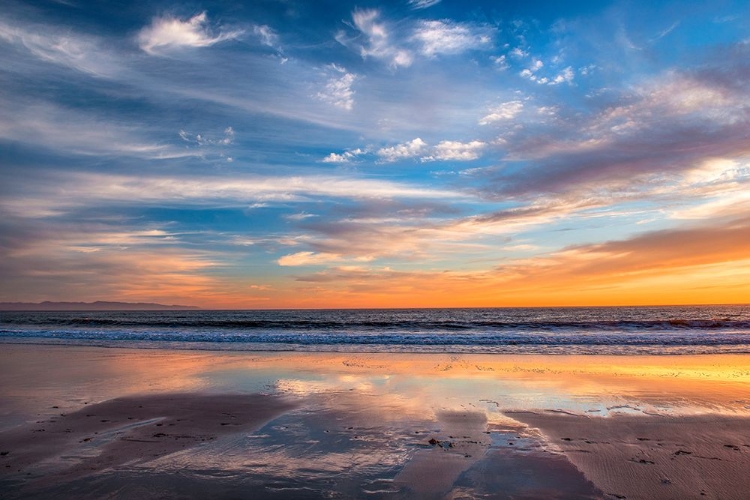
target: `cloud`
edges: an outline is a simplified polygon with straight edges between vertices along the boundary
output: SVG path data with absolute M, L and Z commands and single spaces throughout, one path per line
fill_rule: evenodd
M 382 259 L 428 262 L 460 255 L 462 260 L 498 258 L 497 242 L 508 243 L 512 235 L 558 220 L 569 220 L 587 210 L 606 205 L 607 200 L 546 200 L 512 209 L 476 215 L 462 215 L 462 210 L 457 210 L 455 202 L 439 201 L 400 202 L 371 199 L 334 210 L 314 220 L 305 221 L 305 233 L 294 239 L 294 246 L 304 245 L 308 253 L 340 256 L 340 260 L 363 261 Z M 308 258 L 307 253 L 299 257 Z
M 450 21 L 432 20 L 426 20 L 420 22 L 411 38 L 421 43 L 421 53 L 429 57 L 433 57 L 439 54 L 457 54 L 470 49 L 483 48 L 488 48 L 492 40 L 491 36 L 492 32 L 489 28 L 473 26 Z
M 318 217 L 318 215 L 304 212 L 299 212 L 301 213 L 297 213 L 284 216 L 285 219 L 293 221 L 299 221 L 310 218 L 314 217 Z
M 137 39 L 141 49 L 151 55 L 160 55 L 171 50 L 188 47 L 209 47 L 220 42 L 239 38 L 245 32 L 241 30 L 229 31 L 220 31 L 216 34 L 211 33 L 206 12 L 204 11 L 186 20 L 182 20 L 168 15 L 154 18 L 149 26 L 142 28 L 138 34 Z
M 672 210 L 669 214 L 671 219 L 694 220 L 706 220 L 742 217 L 750 213 L 750 168 L 746 168 L 744 172 L 744 178 L 735 182 L 731 181 L 717 185 L 712 184 L 706 185 L 700 185 L 692 189 L 684 189 L 681 194 L 685 196 L 693 196 L 702 201 L 697 204 L 691 204 L 684 208 Z
M 750 227 L 747 219 L 729 222 L 717 227 L 695 227 L 672 229 L 639 234 L 628 239 L 610 241 L 606 243 L 574 246 L 538 260 L 545 268 L 542 273 L 554 281 L 556 275 L 567 275 L 572 282 L 575 275 L 583 282 L 594 280 L 629 280 L 681 269 L 688 270 L 696 266 L 711 265 L 726 262 L 746 260 L 750 252 Z M 554 274 L 549 274 L 548 270 L 554 268 Z
M 367 151 L 359 148 L 353 150 L 344 152 L 340 154 L 332 152 L 321 160 L 319 160 L 323 163 L 350 163 L 358 157 L 362 155 L 367 153 Z
M 296 266 L 319 265 L 328 263 L 334 261 L 338 261 L 342 259 L 341 255 L 325 253 L 316 253 L 307 251 L 286 255 L 278 259 L 277 262 L 280 266 Z
M 329 78 L 323 90 L 316 95 L 319 100 L 333 105 L 344 110 L 351 111 L 354 104 L 354 92 L 351 87 L 358 77 L 355 74 L 347 72 L 345 68 L 332 64 L 327 67 L 328 73 L 334 73 Z
M 555 76 L 545 75 L 547 76 L 540 76 L 540 71 L 545 65 L 540 59 L 534 59 L 529 67 L 519 72 L 520 76 L 528 79 L 539 84 L 556 85 L 563 83 L 570 83 L 573 81 L 575 74 L 571 66 L 565 68 Z
M 181 158 L 200 155 L 199 153 L 161 143 L 147 136 L 147 131 L 142 127 L 107 121 L 103 117 L 76 109 L 66 108 L 44 103 L 4 102 L 0 98 L 0 138 L 49 150 L 62 156 L 79 155 L 93 156 L 102 155 L 111 155 L 155 160 Z
M 107 49 L 101 40 L 94 37 L 70 32 L 60 33 L 56 27 L 47 25 L 38 25 L 26 26 L 21 23 L 10 25 L 0 21 L 0 39 L 12 44 L 22 46 L 38 59 L 50 63 L 70 68 L 92 76 L 110 78 L 114 77 L 121 73 L 122 68 L 118 61 L 118 57 Z M 5 71 L 13 69 L 13 66 L 5 66 Z
M 193 303 L 197 295 L 205 299 L 211 296 L 221 296 L 231 286 L 209 275 L 217 257 L 199 249 L 179 249 L 179 236 L 165 228 L 138 221 L 112 220 L 108 222 L 87 220 L 32 220 L 3 215 L 0 225 L 0 273 L 3 277 L 3 286 L 0 290 L 0 300 L 57 300 L 61 297 L 73 297 L 77 300 L 101 300 L 150 301 L 166 303 Z M 24 236 L 9 239 L 7 234 Z
M 510 66 L 507 61 L 507 59 L 506 55 L 502 55 L 498 56 L 491 56 L 490 58 L 493 62 L 498 70 L 507 70 Z
M 224 137 L 219 139 L 220 138 L 213 139 L 201 134 L 192 135 L 181 129 L 178 134 L 183 141 L 187 142 L 194 143 L 200 146 L 227 146 L 233 143 L 235 135 L 234 129 L 231 126 L 224 129 Z
M 425 9 L 433 6 L 439 3 L 442 0 L 408 0 L 408 4 L 410 5 L 412 9 L 417 10 Z
M 741 166 L 737 160 L 722 158 L 710 158 L 686 172 L 684 177 L 687 184 L 704 184 L 722 182 L 731 182 L 737 180 L 746 180 L 750 179 L 750 164 Z
M 596 305 L 627 304 L 706 303 L 706 290 L 712 293 L 711 303 L 737 303 L 737 294 L 750 292 L 746 279 L 750 276 L 750 228 L 746 219 L 729 222 L 719 227 L 699 227 L 672 229 L 639 234 L 630 238 L 567 248 L 542 256 L 509 260 L 494 269 L 470 272 L 451 270 L 430 271 L 426 270 L 400 271 L 389 268 L 358 268 L 336 267 L 297 277 L 300 282 L 318 283 L 324 288 L 320 292 L 339 293 L 342 297 L 360 293 L 371 303 L 376 299 L 381 306 L 403 304 L 404 298 L 410 297 L 409 305 L 454 305 L 571 305 L 585 303 Z M 425 302 L 414 301 L 415 295 Z
M 498 121 L 511 120 L 521 112 L 524 106 L 522 102 L 518 100 L 505 102 L 489 110 L 489 113 L 479 120 L 479 125 L 487 125 Z
M 381 258 L 387 258 L 401 260 L 434 260 L 437 253 L 456 251 L 460 245 L 464 252 L 473 245 L 460 243 L 477 235 L 474 233 L 455 229 L 449 224 L 442 224 L 433 220 L 413 219 L 410 223 L 407 218 L 401 220 L 341 220 L 335 221 L 323 219 L 307 222 L 305 228 L 308 232 L 296 241 L 311 250 L 294 254 L 281 265 L 302 265 L 332 261 L 366 262 Z
M 358 38 L 349 39 L 342 31 L 336 36 L 336 40 L 343 45 L 357 50 L 363 58 L 372 57 L 386 61 L 390 67 L 409 67 L 413 61 L 413 56 L 410 51 L 399 47 L 392 42 L 389 30 L 385 23 L 380 22 L 380 11 L 373 9 L 368 10 L 355 10 L 352 15 L 354 27 L 366 37 L 366 44 L 358 44 Z
M 671 25 L 667 28 L 663 30 L 658 33 L 657 34 L 654 39 L 660 39 L 664 37 L 670 33 L 680 25 L 681 23 L 680 21 L 676 21 Z
M 422 157 L 422 161 L 470 161 L 479 158 L 481 150 L 486 147 L 486 143 L 477 140 L 464 143 L 457 141 L 442 141 L 433 148 L 430 155 Z
M 738 85 L 739 80 L 715 69 L 698 72 L 666 72 L 627 90 L 618 98 L 608 100 L 588 114 L 574 114 L 563 108 L 559 109 L 555 120 L 551 121 L 541 118 L 539 123 L 545 127 L 542 132 L 528 124 L 506 135 L 507 161 L 515 161 L 523 169 L 505 169 L 498 167 L 466 176 L 486 184 L 485 191 L 493 197 L 528 196 L 544 193 L 616 193 L 620 191 L 648 196 L 658 184 L 663 190 L 682 172 L 690 170 L 712 158 L 743 158 L 750 154 L 750 101 L 745 84 Z M 731 74 L 743 74 L 736 67 Z
M 321 161 L 323 163 L 349 163 L 354 156 L 351 152 L 345 152 L 341 154 L 336 154 L 338 153 L 331 152 L 328 156 L 324 157 Z
M 431 148 L 421 138 L 417 138 L 411 141 L 393 146 L 379 149 L 376 153 L 382 163 L 390 163 L 404 159 L 421 157 L 421 161 L 436 161 L 441 160 L 470 161 L 478 158 L 481 150 L 486 147 L 486 143 L 479 141 L 471 141 L 467 143 L 463 143 L 458 141 L 443 141 Z
M 257 25 L 253 27 L 253 33 L 258 36 L 262 44 L 275 49 L 279 50 L 280 48 L 279 41 L 280 43 L 279 35 L 270 27 L 266 25 Z
M 574 77 L 574 72 L 570 66 L 563 69 L 563 71 L 553 78 L 549 83 L 550 85 L 554 85 L 562 83 L 569 83 L 573 81 Z
M 380 10 L 370 9 L 368 10 L 355 10 L 352 15 L 353 28 L 359 31 L 363 36 L 348 37 L 344 31 L 337 33 L 336 40 L 343 45 L 360 53 L 363 58 L 372 57 L 384 61 L 393 68 L 408 67 L 414 62 L 415 53 L 431 58 L 441 54 L 457 54 L 472 49 L 491 48 L 493 35 L 495 31 L 493 27 L 456 22 L 448 20 L 422 20 L 415 23 L 403 23 L 400 32 L 395 34 L 385 22 L 381 20 Z M 364 35 L 365 43 L 361 41 Z
M 404 159 L 418 157 L 426 151 L 427 145 L 421 138 L 416 138 L 411 141 L 393 146 L 379 149 L 376 153 L 382 162 L 389 163 Z
M 279 176 L 187 177 L 174 178 L 168 176 L 112 175 L 96 173 L 50 173 L 47 177 L 48 183 L 35 183 L 31 186 L 26 176 L 16 176 L 13 183 L 5 183 L 9 193 L 0 198 L 0 208 L 17 215 L 33 217 L 84 207 L 99 207 L 114 204 L 120 206 L 124 204 L 164 206 L 228 206 L 246 207 L 248 203 L 276 201 L 290 202 L 304 202 L 324 198 L 336 198 L 353 200 L 372 199 L 464 199 L 464 194 L 446 190 L 419 187 L 386 181 L 317 175 L 307 176 Z

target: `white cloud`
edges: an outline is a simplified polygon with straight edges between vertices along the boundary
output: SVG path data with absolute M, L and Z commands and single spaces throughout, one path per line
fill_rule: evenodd
M 595 64 L 592 64 L 585 66 L 578 69 L 578 72 L 582 75 L 586 76 L 598 69 L 598 66 L 594 65 Z
M 0 39 L 12 44 L 20 44 L 34 56 L 39 59 L 51 63 L 68 67 L 87 74 L 100 77 L 113 77 L 122 70 L 117 61 L 117 57 L 103 47 L 101 41 L 92 37 L 67 32 L 63 34 L 55 32 L 55 28 L 43 25 L 37 26 L 23 27 L 19 25 L 11 26 L 0 21 Z
M 663 119 L 674 119 L 680 117 L 688 117 L 692 120 L 706 120 L 716 126 L 734 125 L 747 120 L 750 98 L 743 94 L 734 94 L 726 89 L 685 75 L 671 72 L 634 89 L 635 99 L 624 105 L 608 108 L 593 119 L 588 127 L 584 128 L 583 132 L 602 140 L 612 140 L 616 137 L 634 133 L 648 128 L 657 116 Z
M 309 218 L 313 217 L 317 217 L 318 215 L 305 212 L 301 212 L 296 214 L 286 215 L 284 218 L 288 220 L 296 221 L 300 221 Z
M 326 163 L 348 163 L 351 159 L 353 155 L 347 152 L 339 154 L 332 152 L 330 154 L 322 159 L 321 162 Z
M 442 0 L 408 0 L 409 5 L 415 10 L 419 10 L 428 8 L 437 4 Z
M 319 160 L 323 163 L 349 163 L 361 155 L 367 153 L 367 151 L 360 148 L 356 148 L 358 149 L 342 152 L 344 153 L 339 154 L 332 152 L 321 160 Z
M 527 78 L 532 81 L 535 81 L 539 83 L 546 83 L 550 80 L 545 77 L 539 78 L 536 74 L 544 65 L 541 60 L 535 59 L 529 67 L 525 69 L 520 72 L 520 76 Z
M 413 61 L 413 56 L 409 51 L 399 47 L 391 42 L 389 30 L 385 24 L 379 21 L 380 15 L 379 10 L 357 10 L 352 13 L 353 26 L 367 38 L 367 44 L 358 44 L 358 38 L 348 39 L 343 32 L 336 35 L 336 40 L 344 46 L 357 49 L 363 58 L 372 57 L 387 61 L 391 67 L 409 67 Z
M 276 261 L 281 266 L 290 266 L 320 265 L 335 262 L 346 261 L 365 262 L 370 262 L 376 257 L 368 254 L 364 255 L 346 255 L 338 253 L 326 252 L 321 252 L 303 251 L 283 256 Z M 353 269 L 356 266 L 345 266 Z
M 185 21 L 171 16 L 153 18 L 151 25 L 143 28 L 138 35 L 138 40 L 140 48 L 149 54 L 157 55 L 166 50 L 184 47 L 208 47 L 220 42 L 240 37 L 244 32 L 240 30 L 232 31 L 221 31 L 217 34 L 213 35 L 209 30 L 206 12 L 205 11 Z
M 657 106 L 672 114 L 679 115 L 697 113 L 724 123 L 734 123 L 743 116 L 750 104 L 750 98 L 744 95 L 740 100 L 736 98 L 720 86 L 713 86 L 701 81 L 692 78 L 674 74 L 669 75 L 639 90 L 644 97 L 646 106 L 652 109 Z
M 212 145 L 224 146 L 232 144 L 234 140 L 235 132 L 231 126 L 224 129 L 224 136 L 221 138 L 211 138 L 201 134 L 192 135 L 183 130 L 178 131 L 180 138 L 187 142 L 198 144 L 200 146 L 214 146 Z
M 526 78 L 539 84 L 556 85 L 563 83 L 571 83 L 574 77 L 574 70 L 569 66 L 563 69 L 560 73 L 553 77 L 545 76 L 540 76 L 539 71 L 545 66 L 541 60 L 535 59 L 529 67 L 520 72 L 520 76 Z
M 46 184 L 34 184 L 20 178 L 6 186 L 8 193 L 15 192 L 19 194 L 0 197 L 0 208 L 14 214 L 29 216 L 48 214 L 82 206 L 101 206 L 111 202 L 141 204 L 155 203 L 160 206 L 192 204 L 197 206 L 210 205 L 220 201 L 242 207 L 257 203 L 282 202 L 302 202 L 320 198 L 365 199 L 461 199 L 466 196 L 455 191 L 424 188 L 402 183 L 334 176 L 220 177 L 146 177 L 138 175 L 77 174 L 61 173 Z
M 463 143 L 458 141 L 443 141 L 431 148 L 419 137 L 414 140 L 394 146 L 380 149 L 375 153 L 381 158 L 380 162 L 385 163 L 390 163 L 403 159 L 420 157 L 421 162 L 444 160 L 467 161 L 473 160 L 479 157 L 480 152 L 487 144 L 481 141 L 471 141 L 467 143 Z
M 476 27 L 465 24 L 436 20 L 426 20 L 421 22 L 412 37 L 422 44 L 421 53 L 429 57 L 433 57 L 438 54 L 456 54 L 470 49 L 489 45 L 492 39 L 490 29 L 482 27 Z
M 519 59 L 524 58 L 529 56 L 529 52 L 524 50 L 519 47 L 516 47 L 510 51 L 510 55 L 514 57 Z
M 260 38 L 261 43 L 272 48 L 277 49 L 279 48 L 279 36 L 273 29 L 266 25 L 256 25 L 253 29 L 253 33 Z
M 750 163 L 743 166 L 736 160 L 724 158 L 710 158 L 701 163 L 700 165 L 686 172 L 684 177 L 687 184 L 703 184 L 724 182 L 731 183 L 740 180 L 748 180 L 750 177 Z
M 414 140 L 394 146 L 380 149 L 376 154 L 380 157 L 382 162 L 394 162 L 401 159 L 418 157 L 426 151 L 427 145 L 421 138 L 416 138 Z
M 660 39 L 664 37 L 670 33 L 682 23 L 678 20 L 671 25 L 667 28 L 661 31 L 656 35 L 655 39 Z
M 505 70 L 509 68 L 510 67 L 507 61 L 507 59 L 506 55 L 502 55 L 498 56 L 493 56 L 489 58 L 495 63 L 497 69 L 500 70 Z
M 342 259 L 342 256 L 338 254 L 324 253 L 316 253 L 309 251 L 305 251 L 283 256 L 276 261 L 281 266 L 293 266 L 314 265 L 318 265 L 340 260 Z
M 354 102 L 354 92 L 351 87 L 357 78 L 357 75 L 348 72 L 343 68 L 334 64 L 332 64 L 327 67 L 329 74 L 334 73 L 328 80 L 323 90 L 316 95 L 319 100 L 323 101 L 345 110 L 349 111 L 353 108 Z
M 109 121 L 100 116 L 71 108 L 65 108 L 47 104 L 9 103 L 0 99 L 0 139 L 14 141 L 52 150 L 61 155 L 117 155 L 154 160 L 198 156 L 195 152 L 161 143 L 148 136 L 145 127 L 137 127 Z
M 467 143 L 463 143 L 458 141 L 443 141 L 434 147 L 430 156 L 423 157 L 421 161 L 436 161 L 441 160 L 466 161 L 470 161 L 478 158 L 482 149 L 486 147 L 485 142 L 475 140 Z
M 574 77 L 574 72 L 570 66 L 566 68 L 552 80 L 549 84 L 551 85 L 563 83 L 571 83 Z
M 518 100 L 514 100 L 503 103 L 495 107 L 490 109 L 488 114 L 478 121 L 480 125 L 486 125 L 494 122 L 511 119 L 518 115 L 523 109 L 523 103 Z

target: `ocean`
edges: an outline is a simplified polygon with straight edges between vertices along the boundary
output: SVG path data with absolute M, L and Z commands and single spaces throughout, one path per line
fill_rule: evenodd
M 750 305 L 714 306 L 552 308 L 412 309 L 208 311 L 24 312 L 0 312 L 0 343 L 72 344 L 111 347 L 187 349 L 191 350 L 379 352 L 553 354 L 602 354 L 629 355 L 750 353 Z

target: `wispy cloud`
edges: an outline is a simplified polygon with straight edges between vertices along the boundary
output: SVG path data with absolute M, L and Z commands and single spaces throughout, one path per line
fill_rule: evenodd
M 422 20 L 411 37 L 421 44 L 421 53 L 429 57 L 441 54 L 457 54 L 470 49 L 485 48 L 490 48 L 492 39 L 492 29 L 486 27 L 457 23 L 445 20 Z
M 234 141 L 235 133 L 233 127 L 225 127 L 222 138 L 212 138 L 208 137 L 203 134 L 191 134 L 181 129 L 178 134 L 183 141 L 196 144 L 200 146 L 210 146 L 214 145 L 225 146 L 230 145 Z
M 218 202 L 230 202 L 238 206 L 245 206 L 249 203 L 274 201 L 301 202 L 323 197 L 346 199 L 394 199 L 398 198 L 431 199 L 449 198 L 462 199 L 464 194 L 446 190 L 418 187 L 387 181 L 321 175 L 288 177 L 254 176 L 225 178 L 217 177 L 184 177 L 179 179 L 161 176 L 151 177 L 79 173 L 59 176 L 51 184 L 20 190 L 17 196 L 5 196 L 0 203 L 0 207 L 21 215 L 27 212 L 28 207 L 55 209 L 61 210 L 110 202 L 153 203 L 163 206 L 192 204 L 213 206 Z
M 155 160 L 198 156 L 198 152 L 183 149 L 151 139 L 147 135 L 145 131 L 138 127 L 124 123 L 112 123 L 100 116 L 83 112 L 79 110 L 60 107 L 56 105 L 40 103 L 33 104 L 4 102 L 0 99 L 0 110 L 4 110 L 0 118 L 0 138 L 15 142 L 49 150 L 63 156 L 78 155 L 114 155 Z
M 408 0 L 408 4 L 415 10 L 419 10 L 428 8 L 440 3 L 441 0 Z
M 671 25 L 667 28 L 661 31 L 656 35 L 655 39 L 660 39 L 666 36 L 674 30 L 680 25 L 680 21 L 676 21 Z
M 92 36 L 77 34 L 69 30 L 64 32 L 53 26 L 41 25 L 28 25 L 23 23 L 7 24 L 0 20 L 0 39 L 8 43 L 22 47 L 38 59 L 50 63 L 70 68 L 97 77 L 114 77 L 123 71 L 117 57 L 106 48 L 100 39 Z M 7 70 L 13 69 L 8 66 Z
M 345 68 L 332 64 L 325 69 L 328 76 L 328 80 L 323 90 L 316 94 L 317 98 L 334 106 L 348 111 L 352 110 L 354 103 L 354 96 L 355 92 L 351 88 L 357 78 L 355 74 L 347 72 Z
M 304 283 L 316 283 L 331 295 L 354 294 L 386 306 L 396 306 L 403 297 L 418 295 L 425 300 L 424 305 L 462 305 L 473 304 L 490 305 L 499 300 L 511 305 L 532 304 L 570 305 L 579 303 L 602 304 L 614 299 L 623 304 L 699 303 L 706 290 L 712 290 L 713 302 L 727 301 L 738 290 L 748 291 L 746 279 L 750 274 L 750 262 L 747 258 L 750 242 L 747 222 L 739 221 L 718 227 L 698 227 L 642 233 L 627 239 L 570 247 L 542 256 L 509 260 L 494 269 L 469 272 L 463 271 L 396 270 L 388 267 L 337 266 L 307 274 L 298 275 L 297 279 Z M 665 300 L 665 290 L 669 290 L 669 298 Z
M 411 52 L 398 46 L 392 39 L 389 29 L 386 23 L 380 20 L 381 15 L 379 10 L 371 9 L 367 10 L 355 10 L 352 15 L 353 26 L 366 38 L 366 44 L 359 43 L 357 38 L 349 39 L 344 32 L 339 32 L 336 38 L 339 43 L 356 49 L 363 58 L 371 57 L 383 60 L 393 67 L 409 67 L 413 61 L 413 56 Z
M 253 33 L 258 36 L 262 44 L 275 49 L 280 50 L 280 38 L 278 34 L 270 27 L 266 25 L 257 25 L 253 27 Z
M 280 266 L 300 266 L 326 264 L 331 262 L 341 260 L 341 256 L 336 254 L 322 253 L 315 253 L 307 251 L 305 252 L 300 252 L 283 256 L 277 261 Z
M 205 11 L 185 20 L 168 15 L 154 18 L 149 26 L 142 28 L 137 37 L 140 48 L 151 55 L 161 55 L 171 50 L 183 48 L 190 48 L 209 47 L 220 42 L 239 38 L 244 34 L 244 30 L 234 30 L 226 31 L 221 29 L 214 33 L 209 24 L 207 13 Z M 270 40 L 271 33 L 266 30 L 266 39 Z

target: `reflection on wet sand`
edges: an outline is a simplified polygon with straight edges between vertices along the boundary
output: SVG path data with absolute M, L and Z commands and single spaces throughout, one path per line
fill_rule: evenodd
M 703 497 L 740 498 L 743 491 L 727 478 L 750 467 L 750 356 L 603 357 L 291 353 L 221 353 L 4 345 L 0 355 L 0 430 L 0 485 L 10 498 L 35 497 L 128 498 L 227 496 L 242 498 L 551 498 L 648 497 L 656 486 L 662 498 Z

